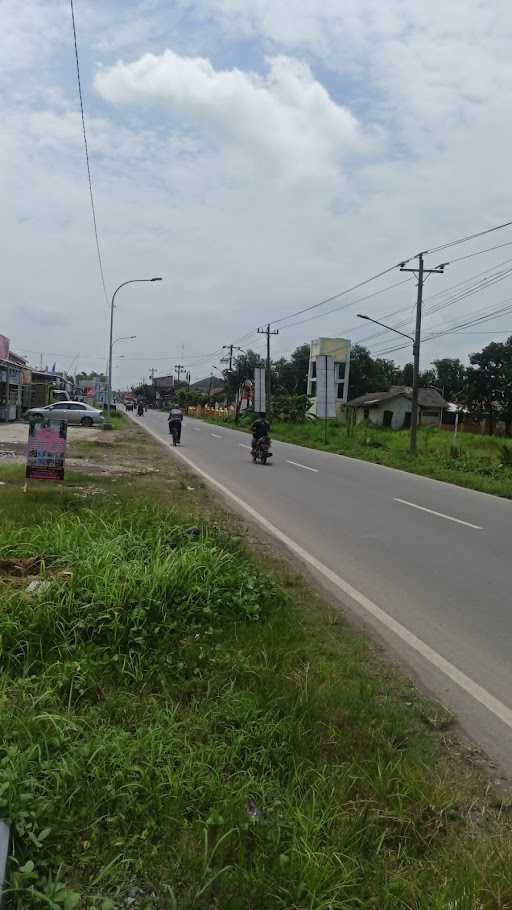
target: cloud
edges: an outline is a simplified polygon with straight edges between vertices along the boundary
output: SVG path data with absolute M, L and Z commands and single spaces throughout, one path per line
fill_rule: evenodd
M 169 49 L 160 55 L 146 54 L 132 63 L 120 62 L 99 72 L 95 81 L 96 89 L 104 99 L 116 104 L 129 104 L 138 106 L 159 105 L 168 109 L 191 127 L 208 137 L 217 149 L 238 151 L 258 162 L 261 170 L 267 169 L 269 176 L 285 176 L 289 179 L 335 176 L 343 162 L 370 152 L 376 137 L 370 137 L 370 130 L 363 130 L 349 109 L 334 102 L 324 87 L 314 78 L 308 64 L 283 56 L 270 58 L 265 76 L 239 70 L 216 70 L 207 58 L 181 56 Z

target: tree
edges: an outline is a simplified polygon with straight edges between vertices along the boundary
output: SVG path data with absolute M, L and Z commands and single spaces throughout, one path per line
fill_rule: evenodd
M 408 363 L 404 365 L 401 371 L 400 379 L 400 383 L 405 386 L 412 387 L 413 383 L 413 376 L 414 368 L 413 363 Z
M 458 358 L 442 358 L 442 359 L 432 361 L 436 371 L 436 385 L 440 387 L 443 391 L 445 399 L 449 401 L 457 397 L 462 391 L 466 381 L 466 368 Z
M 310 344 L 304 344 L 294 350 L 289 361 L 284 357 L 274 363 L 272 371 L 273 375 L 273 388 L 277 393 L 293 395 L 307 395 L 307 388 L 310 353 Z
M 223 373 L 225 379 L 227 396 L 230 401 L 234 401 L 243 382 L 254 379 L 254 372 L 255 368 L 264 365 L 260 355 L 250 349 L 234 358 L 232 371 L 224 370 Z
M 366 347 L 356 344 L 351 348 L 349 382 L 349 399 L 358 397 L 363 394 L 385 390 L 396 381 L 398 374 L 397 367 L 393 361 L 380 358 L 374 359 Z
M 490 436 L 494 433 L 496 418 L 504 420 L 508 435 L 512 425 L 512 336 L 504 343 L 492 342 L 477 353 L 470 355 L 470 365 L 466 374 L 467 379 L 464 399 L 469 408 L 480 417 L 488 416 L 488 427 Z

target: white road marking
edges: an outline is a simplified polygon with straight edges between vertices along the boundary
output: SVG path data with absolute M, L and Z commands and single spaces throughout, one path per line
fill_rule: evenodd
M 246 449 L 251 450 L 251 446 L 245 444 L 239 443 L 239 447 L 245 448 Z
M 343 593 L 415 651 L 512 730 L 512 710 L 450 662 L 381 608 L 280 530 L 256 510 L 205 471 L 197 467 L 192 460 L 147 426 L 143 428 L 160 443 L 170 450 L 208 483 L 232 501 L 304 562 L 308 564 Z M 138 421 L 133 420 L 140 426 L 144 425 Z
M 197 432 L 201 432 L 201 428 L 196 427 L 192 427 L 193 430 Z
M 295 466 L 309 471 L 318 473 L 318 469 L 313 468 L 290 460 L 286 460 L 287 462 L 288 463 Z
M 471 528 L 477 530 L 483 530 L 482 527 L 471 523 L 422 506 L 399 498 L 394 497 L 394 501 L 433 515 Z
M 223 437 L 219 434 L 211 433 L 210 435 L 215 438 L 217 438 L 219 439 Z

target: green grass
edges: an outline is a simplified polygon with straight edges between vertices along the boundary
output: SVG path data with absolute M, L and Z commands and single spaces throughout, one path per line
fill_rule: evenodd
M 420 698 L 373 653 L 363 636 L 351 630 L 288 568 L 274 562 L 265 566 L 247 551 L 239 525 L 219 512 L 195 479 L 172 470 L 134 484 L 90 477 L 104 494 L 92 503 L 75 495 L 86 478 L 73 475 L 64 495 L 43 485 L 27 497 L 20 492 L 21 468 L 2 469 L 0 559 L 37 557 L 46 586 L 28 596 L 25 583 L 6 576 L 0 581 L 2 668 L 0 683 L 0 812 L 14 827 L 10 902 L 16 910 L 91 908 L 218 910 L 504 910 L 512 907 L 512 839 L 507 825 L 480 792 L 481 783 L 450 760 L 435 729 L 450 723 L 446 712 Z
M 457 451 L 453 452 L 453 434 L 436 428 L 420 429 L 418 435 L 418 449 L 416 457 L 409 453 L 409 433 L 405 431 L 395 431 L 359 425 L 348 432 L 345 426 L 330 420 L 327 425 L 327 441 L 324 436 L 324 426 L 322 421 L 310 421 L 300 424 L 293 424 L 277 420 L 272 423 L 272 436 L 279 440 L 365 460 L 512 499 L 512 440 L 471 434 L 458 433 Z M 221 422 L 248 432 L 251 418 L 242 418 L 238 425 L 231 420 Z

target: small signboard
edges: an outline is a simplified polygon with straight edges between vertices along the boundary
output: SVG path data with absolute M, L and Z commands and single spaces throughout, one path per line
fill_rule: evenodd
M 266 373 L 265 368 L 255 368 L 254 375 L 254 408 L 255 412 L 266 412 Z
M 336 417 L 335 365 L 333 356 L 324 355 L 318 355 L 316 359 L 316 416 L 325 419 Z
M 27 482 L 32 479 L 55 481 L 62 483 L 64 479 L 66 445 L 67 437 L 67 422 L 62 421 L 47 419 L 40 421 L 30 420 L 27 454 L 26 475 Z

